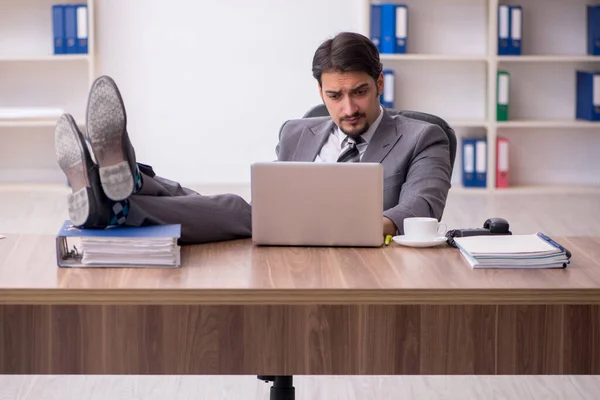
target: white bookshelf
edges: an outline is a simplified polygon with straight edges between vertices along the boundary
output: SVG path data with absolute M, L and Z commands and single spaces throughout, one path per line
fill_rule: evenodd
M 453 179 L 453 191 L 480 193 L 492 192 L 523 193 L 587 192 L 600 193 L 600 158 L 595 155 L 600 146 L 600 123 L 575 120 L 575 73 L 577 69 L 600 70 L 600 57 L 586 55 L 586 4 L 600 4 L 598 0 L 417 0 L 387 1 L 365 0 L 363 4 L 363 34 L 369 37 L 370 5 L 378 3 L 406 4 L 408 8 L 408 31 L 407 54 L 382 54 L 381 59 L 385 69 L 396 71 L 395 108 L 422 111 L 443 117 L 456 130 L 458 143 Z M 462 137 L 486 137 L 488 144 L 487 188 L 463 188 L 461 180 L 461 141 Z M 497 24 L 499 3 L 523 6 L 522 56 L 497 56 Z M 496 189 L 496 140 L 499 135 L 510 140 L 510 189 Z M 511 74 L 509 121 L 496 121 L 496 75 L 498 70 L 506 70 Z
M 487 62 L 487 58 L 483 56 L 474 55 L 446 54 L 381 54 L 379 58 L 383 61 L 466 61 Z
M 95 0 L 2 0 L 2 11 L 0 15 L 0 63 L 0 108 L 44 108 L 61 109 L 73 115 L 80 127 L 84 128 L 86 102 L 88 90 L 96 76 L 95 35 Z M 0 119 L 0 183 L 15 182 L 32 182 L 63 183 L 65 179 L 56 162 L 54 151 L 54 129 L 58 117 L 31 117 L 27 118 Z M 53 54 L 52 8 L 53 4 L 88 4 L 88 54 Z
M 0 55 L 0 62 L 6 63 L 9 62 L 19 62 L 52 61 L 56 62 L 77 61 L 84 61 L 88 62 L 93 61 L 93 56 L 82 54 L 76 54 L 54 55 L 49 54 L 47 55 L 44 54 L 40 55 L 36 54 L 28 55 L 20 55 L 22 54 L 10 55 Z

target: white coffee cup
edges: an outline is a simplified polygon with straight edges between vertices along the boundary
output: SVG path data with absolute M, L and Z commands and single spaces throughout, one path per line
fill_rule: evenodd
M 420 217 L 413 217 L 409 218 L 405 218 L 403 224 L 405 237 L 410 240 L 414 240 L 429 241 L 444 236 L 447 230 L 446 224 L 438 222 L 438 220 L 434 218 Z

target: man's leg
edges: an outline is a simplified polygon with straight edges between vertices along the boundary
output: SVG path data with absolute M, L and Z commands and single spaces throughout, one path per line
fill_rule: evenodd
M 237 195 L 202 196 L 171 181 L 155 176 L 150 167 L 136 163 L 134 150 L 129 140 L 126 130 L 126 115 L 121 96 L 115 83 L 108 77 L 103 76 L 95 80 L 90 93 L 87 114 L 87 120 L 90 145 L 98 163 L 97 168 L 89 168 L 87 174 L 98 174 L 106 195 L 110 200 L 111 224 L 136 226 L 158 224 L 182 224 L 181 243 L 200 243 L 250 237 L 251 229 L 250 205 Z M 79 221 L 86 220 L 80 216 Z
M 140 191 L 128 198 L 128 214 L 124 223 L 129 226 L 139 226 L 172 223 L 178 223 L 182 225 L 182 243 L 202 243 L 216 241 L 251 237 L 251 207 L 242 197 L 232 194 L 226 194 L 211 196 L 204 196 L 188 188 L 183 187 L 178 183 L 156 175 L 150 166 L 140 164 L 143 184 Z

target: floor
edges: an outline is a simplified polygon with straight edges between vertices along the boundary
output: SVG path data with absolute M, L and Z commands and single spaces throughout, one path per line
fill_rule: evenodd
M 394 400 L 480 400 L 484 399 L 505 400 L 525 400 L 529 399 L 562 400 L 598 399 L 600 391 L 600 376 L 530 376 L 520 377 L 498 376 L 426 376 L 316 377 L 295 377 L 296 400 Z M 0 399 L 5 400 L 169 400 L 269 400 L 269 386 L 253 377 L 151 376 L 0 376 Z
M 395 377 L 295 377 L 297 400 L 320 399 L 368 400 L 375 399 L 598 399 L 600 391 L 600 376 L 533 376 L 511 377 L 454 376 L 442 377 L 399 376 Z M 137 376 L 0 376 L 0 400 L 78 400 L 83 399 L 96 400 L 221 399 L 268 400 L 269 386 L 253 377 Z M 600 190 L 546 191 L 529 190 L 487 193 L 451 189 L 443 220 L 449 228 L 481 227 L 486 218 L 499 217 L 508 219 L 512 233 L 531 233 L 539 230 L 551 236 L 600 236 Z M 67 217 L 65 198 L 69 188 L 49 185 L 0 185 L 0 234 L 37 233 L 55 234 L 61 224 Z M 234 192 L 249 200 L 248 187 L 215 187 L 195 188 L 203 194 Z

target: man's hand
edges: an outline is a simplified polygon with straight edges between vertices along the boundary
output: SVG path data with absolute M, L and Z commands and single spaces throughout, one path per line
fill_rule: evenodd
M 396 236 L 397 232 L 397 228 L 393 221 L 387 217 L 383 217 L 383 233 L 384 237 L 388 235 L 395 236 Z

